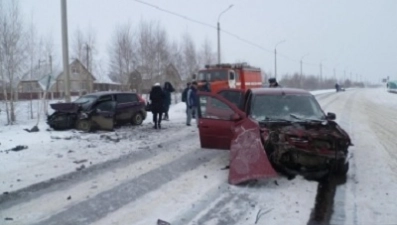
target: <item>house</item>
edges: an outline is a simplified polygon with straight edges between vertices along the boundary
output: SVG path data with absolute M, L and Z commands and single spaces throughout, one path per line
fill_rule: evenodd
M 184 83 L 178 71 L 174 65 L 170 63 L 160 74 L 154 75 L 150 75 L 142 72 L 138 69 L 133 72 L 129 75 L 128 82 L 131 90 L 135 90 L 139 93 L 148 93 L 151 89 L 154 84 L 158 82 L 162 85 L 167 81 L 173 85 L 175 89 L 179 90 L 184 88 Z
M 49 64 L 42 64 L 44 65 L 39 65 L 22 75 L 18 83 L 18 92 L 20 99 L 24 99 L 29 98 L 25 93 L 33 93 L 34 97 L 35 96 L 44 91 L 42 87 L 39 83 L 39 79 L 40 80 L 47 76 L 51 76 L 55 79 L 55 83 L 50 87 L 49 92 L 50 92 L 57 97 L 62 96 L 65 90 L 65 76 L 64 72 L 58 69 L 53 70 Z M 93 92 L 95 78 L 78 59 L 74 59 L 69 65 L 70 73 L 70 89 L 71 95 L 81 95 L 82 93 L 86 93 Z
M 96 75 L 96 79 L 94 82 L 94 92 L 105 91 L 121 91 L 122 89 L 122 84 L 117 82 L 112 81 L 108 75 L 104 74 L 102 75 Z

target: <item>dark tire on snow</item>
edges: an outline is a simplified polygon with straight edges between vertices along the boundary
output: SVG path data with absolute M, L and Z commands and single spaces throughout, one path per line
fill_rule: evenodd
M 79 120 L 76 125 L 76 128 L 79 130 L 87 132 L 90 132 L 92 128 L 92 124 L 91 121 L 87 120 Z
M 133 115 L 132 120 L 132 124 L 135 125 L 141 125 L 143 122 L 143 117 L 142 113 L 137 113 Z
M 335 162 L 335 166 L 333 172 L 336 175 L 341 175 L 343 176 L 347 174 L 349 169 L 349 162 L 345 162 L 344 160 L 340 160 L 340 161 Z

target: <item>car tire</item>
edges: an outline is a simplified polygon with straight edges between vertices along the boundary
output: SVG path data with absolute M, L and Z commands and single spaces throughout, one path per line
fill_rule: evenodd
M 137 113 L 133 115 L 132 120 L 132 124 L 135 125 L 141 125 L 143 122 L 143 117 L 142 113 Z
M 92 128 L 92 122 L 89 120 L 79 120 L 76 125 L 76 128 L 79 130 L 86 132 L 90 132 Z

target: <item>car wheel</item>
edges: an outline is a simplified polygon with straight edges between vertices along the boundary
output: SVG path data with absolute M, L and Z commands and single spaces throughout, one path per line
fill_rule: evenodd
M 344 160 L 342 160 L 335 162 L 334 173 L 334 174 L 339 175 L 346 175 L 349 169 L 349 162 L 345 162 Z
M 133 115 L 132 120 L 132 124 L 135 125 L 141 125 L 143 122 L 143 117 L 142 113 L 137 113 Z
M 76 128 L 79 130 L 87 132 L 91 131 L 92 125 L 91 121 L 87 120 L 79 120 L 77 123 Z

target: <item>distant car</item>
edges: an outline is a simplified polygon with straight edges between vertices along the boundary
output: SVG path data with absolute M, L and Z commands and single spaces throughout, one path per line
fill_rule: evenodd
M 147 116 L 145 109 L 145 101 L 140 96 L 135 93 L 125 92 L 99 92 L 85 95 L 79 98 L 75 101 L 71 103 L 59 103 L 51 104 L 51 108 L 56 111 L 47 118 L 47 122 L 50 127 L 56 130 L 74 129 L 73 128 L 85 131 L 90 131 L 99 129 L 108 130 L 112 130 L 116 126 L 127 124 L 140 125 Z
M 264 177 L 276 176 L 278 172 L 291 176 L 298 174 L 310 177 L 322 177 L 331 173 L 345 175 L 349 169 L 348 156 L 348 148 L 351 144 L 350 136 L 333 120 L 337 117 L 334 113 L 325 114 L 313 95 L 304 90 L 287 88 L 256 88 L 245 91 L 235 89 L 221 90 L 218 94 L 204 93 L 199 93 L 200 102 L 199 113 L 199 131 L 201 147 L 206 148 L 231 150 L 230 160 L 229 183 L 236 184 L 253 179 Z

